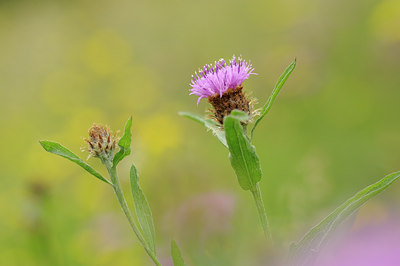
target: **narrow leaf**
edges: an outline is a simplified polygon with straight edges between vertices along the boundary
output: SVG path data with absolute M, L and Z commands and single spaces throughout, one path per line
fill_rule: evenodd
M 115 167 L 122 159 L 130 154 L 131 150 L 130 148 L 131 142 L 132 132 L 131 134 L 132 119 L 132 115 L 125 124 L 124 133 L 120 140 L 119 139 L 118 145 L 120 149 L 115 155 L 113 161 L 113 166 Z
M 55 142 L 49 141 L 40 141 L 41 146 L 48 152 L 61 156 L 77 164 L 87 171 L 88 172 L 93 175 L 97 178 L 111 185 L 112 185 L 112 183 L 95 170 L 89 165 L 86 163 L 80 158 L 68 149 L 60 144 Z
M 234 111 L 232 114 L 224 118 L 224 127 L 226 136 L 226 140 L 229 148 L 231 164 L 237 176 L 240 186 L 245 190 L 254 189 L 256 184 L 261 180 L 262 174 L 258 156 L 256 154 L 254 146 L 251 145 L 247 137 L 244 133 L 240 120 L 246 118 L 242 115 L 238 115 L 240 111 Z
M 354 195 L 335 210 L 317 225 L 310 230 L 298 243 L 292 245 L 289 255 L 291 261 L 296 263 L 294 265 L 309 265 L 313 261 L 323 245 L 335 231 L 338 227 L 341 224 L 371 198 L 383 191 L 387 188 L 400 177 L 400 172 L 395 172 L 385 177 L 376 183 L 369 186 Z
M 178 114 L 181 116 L 188 118 L 203 125 L 205 124 L 205 118 L 200 116 L 199 115 L 188 112 L 179 112 Z
M 282 87 L 285 83 L 295 68 L 296 64 L 296 58 L 286 69 L 280 77 L 277 82 L 274 89 L 268 99 L 266 103 L 263 107 L 261 113 L 259 117 L 256 121 L 252 129 L 251 134 L 251 139 L 253 138 L 254 132 L 258 124 L 269 111 L 272 106 L 272 105 L 279 93 Z
M 130 175 L 131 189 L 135 208 L 137 217 L 141 228 L 143 232 L 145 240 L 152 251 L 156 254 L 155 243 L 155 230 L 151 211 L 150 207 L 142 190 L 139 184 L 139 177 L 136 169 L 134 165 L 132 165 L 130 171 Z
M 225 132 L 218 126 L 216 122 L 210 119 L 207 119 L 198 115 L 187 112 L 179 112 L 179 115 L 186 117 L 205 126 L 207 129 L 212 131 L 212 132 L 224 146 L 228 148 L 225 137 Z
M 179 248 L 174 240 L 172 240 L 171 243 L 171 253 L 174 265 L 175 266 L 184 266 L 186 265 L 184 261 L 180 251 Z

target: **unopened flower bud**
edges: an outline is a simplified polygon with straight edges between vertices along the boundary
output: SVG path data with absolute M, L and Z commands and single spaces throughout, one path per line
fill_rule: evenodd
M 113 158 L 117 142 L 119 138 L 118 138 L 116 133 L 112 134 L 108 127 L 101 126 L 94 124 L 89 130 L 89 135 L 90 139 L 84 139 L 88 144 L 87 150 L 92 157 L 97 157 L 101 159 L 110 160 L 110 162 Z

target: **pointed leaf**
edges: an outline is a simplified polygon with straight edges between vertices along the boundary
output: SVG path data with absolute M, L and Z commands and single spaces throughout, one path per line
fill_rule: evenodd
M 228 148 L 225 137 L 225 132 L 218 126 L 216 122 L 210 119 L 207 119 L 198 115 L 187 112 L 179 112 L 179 115 L 186 117 L 205 126 L 207 129 L 212 131 L 212 132 L 224 146 Z
M 254 146 L 251 145 L 247 137 L 243 132 L 243 128 L 241 124 L 241 120 L 245 120 L 247 116 L 245 116 L 239 111 L 233 111 L 232 114 L 224 118 L 224 126 L 226 138 L 230 153 L 230 158 L 231 164 L 237 176 L 240 186 L 245 190 L 254 189 L 256 184 L 261 180 L 262 174 L 258 156 L 257 155 Z
M 387 188 L 400 177 L 400 172 L 395 172 L 385 177 L 376 183 L 369 186 L 359 192 L 345 202 L 306 234 L 298 243 L 292 245 L 289 255 L 291 261 L 295 263 L 295 265 L 309 265 L 313 261 L 323 245 L 335 231 L 341 223 L 342 223 L 355 212 L 365 203 L 371 198 L 383 191 Z
M 175 266 L 184 266 L 186 265 L 184 261 L 180 251 L 179 248 L 174 240 L 172 240 L 171 243 L 171 253 L 174 265 Z
M 178 114 L 184 117 L 190 118 L 189 119 L 201 124 L 204 125 L 206 119 L 203 117 L 199 116 L 199 115 L 188 112 L 179 112 Z
M 97 178 L 111 185 L 112 185 L 112 183 L 95 170 L 89 165 L 86 163 L 80 158 L 68 149 L 60 144 L 55 142 L 49 141 L 40 141 L 40 143 L 45 150 L 49 152 L 63 157 L 77 164 L 87 171 L 88 172 L 93 175 Z
M 256 121 L 252 129 L 251 134 L 251 139 L 253 138 L 254 132 L 258 124 L 269 111 L 271 109 L 272 105 L 279 93 L 282 87 L 285 83 L 288 78 L 295 68 L 296 64 L 296 58 L 286 69 L 280 77 L 277 82 L 274 89 L 268 99 L 266 103 L 263 107 L 261 113 L 259 117 Z
M 141 228 L 143 232 L 145 240 L 152 251 L 156 254 L 155 243 L 155 230 L 153 221 L 152 214 L 150 207 L 142 190 L 139 184 L 139 177 L 135 166 L 132 164 L 130 171 L 130 175 L 131 189 L 135 208 L 137 217 Z
M 113 161 L 113 166 L 115 167 L 122 159 L 130 154 L 131 150 L 130 148 L 131 142 L 132 132 L 131 134 L 132 119 L 132 115 L 125 124 L 124 133 L 120 140 L 119 139 L 118 145 L 120 149 L 115 155 Z

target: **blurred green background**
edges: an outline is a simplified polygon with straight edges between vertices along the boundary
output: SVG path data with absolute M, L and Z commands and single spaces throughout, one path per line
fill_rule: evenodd
M 313 225 L 356 191 L 392 172 L 400 169 L 400 89 L 400 0 L 346 0 L 190 1 L 45 1 L 2 0 L 0 4 L 0 119 L 1 123 L 0 252 L 0 265 L 152 265 L 131 231 L 110 188 L 67 160 L 46 153 L 38 143 L 39 138 L 59 141 L 84 158 L 86 154 L 79 151 L 93 122 L 107 124 L 114 130 L 121 129 L 130 114 L 134 117 L 132 155 L 124 160 L 118 170 L 130 201 L 128 175 L 130 163 L 134 161 L 140 172 L 142 185 L 153 211 L 156 226 L 158 253 L 165 265 L 169 265 L 169 244 L 172 237 L 178 241 L 188 265 L 260 265 L 284 253 L 290 242 L 298 239 Z M 250 193 L 241 191 L 229 162 L 227 150 L 203 127 L 177 115 L 181 109 L 202 114 L 209 108 L 205 100 L 196 108 L 197 97 L 188 95 L 190 77 L 195 70 L 222 57 L 229 59 L 234 53 L 252 61 L 258 75 L 244 83 L 247 91 L 264 104 L 282 70 L 296 57 L 299 64 L 254 136 L 264 174 L 261 186 L 278 247 L 274 252 L 267 248 Z M 400 200 L 400 183 L 395 185 L 362 208 L 356 220 L 355 227 L 384 222 L 392 216 Z M 105 174 L 104 167 L 94 158 L 88 162 Z

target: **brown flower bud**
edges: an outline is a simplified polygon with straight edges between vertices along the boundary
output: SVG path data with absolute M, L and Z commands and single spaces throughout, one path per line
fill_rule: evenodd
M 92 157 L 100 157 L 101 159 L 105 159 L 112 160 L 118 140 L 117 133 L 112 134 L 108 127 L 107 127 L 94 124 L 89 130 L 89 135 L 90 139 L 84 139 L 88 144 L 87 150 Z

